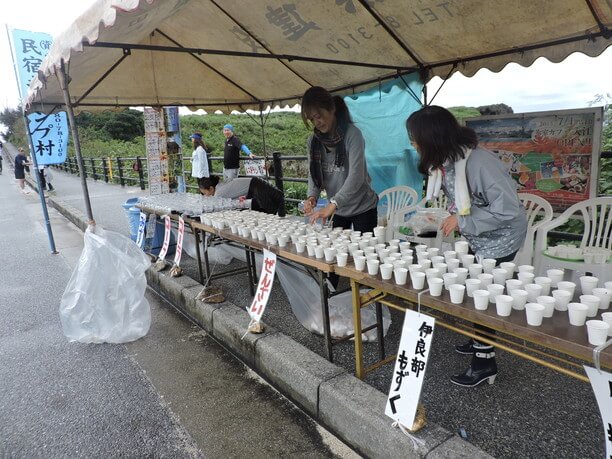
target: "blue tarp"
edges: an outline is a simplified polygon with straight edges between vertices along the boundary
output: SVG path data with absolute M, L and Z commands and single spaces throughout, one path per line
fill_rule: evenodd
M 423 188 L 423 176 L 417 171 L 418 155 L 410 145 L 406 129 L 406 120 L 410 114 L 421 108 L 421 105 L 410 92 L 402 79 L 397 79 L 363 92 L 345 97 L 345 101 L 350 111 L 353 120 L 364 136 L 366 143 L 366 156 L 368 171 L 372 179 L 372 186 L 378 194 L 388 188 L 399 185 L 406 185 L 415 189 L 420 196 Z M 416 96 L 420 96 L 423 86 L 416 74 L 403 77 Z

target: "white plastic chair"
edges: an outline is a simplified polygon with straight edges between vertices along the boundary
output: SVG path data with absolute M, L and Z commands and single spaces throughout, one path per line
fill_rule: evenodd
M 525 241 L 515 258 L 514 262 L 518 265 L 532 264 L 533 260 L 533 253 L 536 231 L 546 223 L 551 221 L 553 217 L 553 209 L 549 202 L 545 199 L 536 195 L 528 193 L 519 193 L 518 196 L 526 210 L 527 218 L 527 233 Z M 540 215 L 543 219 L 536 220 Z
M 430 247 L 442 248 L 442 243 L 446 243 L 453 245 L 457 239 L 452 235 L 445 237 L 443 235 L 439 230 L 435 238 L 428 238 L 415 236 L 411 237 L 411 241 L 427 245 Z M 448 198 L 443 191 L 440 191 L 438 197 L 432 199 L 428 201 L 425 197 L 418 203 L 418 207 L 424 208 L 447 209 L 448 207 Z
M 566 223 L 575 214 L 580 213 L 584 222 L 584 230 L 581 242 L 580 248 L 593 247 L 612 249 L 612 196 L 589 199 L 573 205 L 555 219 L 539 227 L 536 238 L 536 251 L 535 256 L 537 273 L 542 274 L 549 268 L 564 268 L 574 271 L 574 279 L 585 273 L 591 273 L 603 282 L 612 280 L 612 271 L 610 263 L 600 264 L 566 261 L 551 258 L 543 254 L 547 247 L 547 240 L 548 232 Z
M 387 203 L 386 218 L 387 225 L 386 234 L 386 240 L 388 241 L 394 238 L 395 232 L 395 226 L 403 222 L 405 215 L 411 211 L 417 204 L 418 198 L 418 194 L 413 188 L 406 186 L 396 186 L 385 190 L 379 194 L 379 206 L 385 199 Z

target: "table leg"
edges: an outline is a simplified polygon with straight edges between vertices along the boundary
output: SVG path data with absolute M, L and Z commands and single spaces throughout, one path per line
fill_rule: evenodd
M 255 251 L 253 250 L 250 251 L 251 257 L 251 264 L 253 276 L 253 279 L 258 279 L 256 266 Z
M 320 291 L 322 311 L 323 326 L 324 330 L 324 335 L 327 357 L 330 362 L 333 362 L 333 355 L 331 334 L 330 325 L 329 312 L 328 299 L 329 297 L 327 283 L 324 271 L 318 270 L 318 278 L 320 287 Z
M 254 285 L 254 281 L 252 268 L 251 255 L 251 251 L 248 246 L 245 245 L 245 257 L 247 264 L 248 279 L 251 296 L 255 295 Z
M 375 306 L 377 325 L 377 336 L 379 347 L 379 356 L 381 360 L 385 360 L 385 351 L 384 342 L 383 327 L 382 306 L 380 302 L 375 302 Z
M 361 331 L 362 327 L 361 318 L 361 302 L 359 289 L 359 285 L 355 280 L 351 279 L 352 301 L 353 311 L 354 333 L 355 361 L 355 373 L 357 378 L 362 379 L 364 378 L 363 359 L 362 335 Z
M 207 234 L 204 230 L 203 233 L 203 238 L 202 238 L 204 245 L 204 267 L 205 271 L 206 281 L 207 283 L 209 281 L 211 276 L 209 260 L 208 253 L 208 245 Z
M 204 284 L 204 277 L 202 265 L 201 254 L 200 240 L 199 231 L 198 229 L 192 226 L 192 230 L 194 234 L 195 241 L 196 247 L 196 253 L 198 268 L 199 275 L 199 279 L 201 284 Z

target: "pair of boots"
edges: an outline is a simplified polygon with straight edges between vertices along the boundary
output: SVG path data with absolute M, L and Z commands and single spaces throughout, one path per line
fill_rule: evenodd
M 458 345 L 454 348 L 459 354 L 473 355 L 470 367 L 465 372 L 451 376 L 451 381 L 455 384 L 466 387 L 473 387 L 478 385 L 484 381 L 488 381 L 489 384 L 493 384 L 497 374 L 497 367 L 495 359 L 495 352 L 493 346 L 470 339 L 468 343 L 462 345 Z

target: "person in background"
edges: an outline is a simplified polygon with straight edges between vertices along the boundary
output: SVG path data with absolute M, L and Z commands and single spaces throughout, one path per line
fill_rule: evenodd
M 234 133 L 234 128 L 230 123 L 223 126 L 223 133 L 226 139 L 224 145 L 224 165 L 223 176 L 224 180 L 231 180 L 238 177 L 239 168 L 240 166 L 239 162 L 240 152 L 241 151 L 251 159 L 255 158 L 254 154 L 249 149 Z
M 526 239 L 527 223 L 525 210 L 518 197 L 515 183 L 500 160 L 493 152 L 479 147 L 476 133 L 471 129 L 460 125 L 450 111 L 438 106 L 427 106 L 410 115 L 407 121 L 407 130 L 411 141 L 420 156 L 419 171 L 428 176 L 427 199 L 437 197 L 441 188 L 448 198 L 450 216 L 441 223 L 441 230 L 446 237 L 456 230 L 466 239 L 472 252 L 478 259 L 493 258 L 499 263 L 513 260 Z M 456 352 L 472 355 L 471 365 L 465 372 L 451 376 L 452 383 L 471 388 L 486 380 L 492 385 L 497 374 L 494 346 L 472 339 L 467 344 L 456 346 Z M 493 336 L 493 330 L 475 324 L 476 328 Z
M 377 224 L 377 207 L 378 197 L 371 185 L 371 179 L 368 173 L 365 157 L 365 142 L 361 132 L 352 122 L 348 108 L 341 97 L 332 95 L 322 87 L 312 87 L 303 94 L 301 114 L 305 125 L 309 128 L 313 127 L 313 134 L 308 138 L 307 145 L 310 167 L 308 182 L 308 197 L 304 203 L 304 212 L 313 224 L 317 219 L 333 218 L 333 226 L 364 232 L 372 231 Z M 326 190 L 330 202 L 326 207 L 318 211 L 313 210 L 322 190 Z
M 190 136 L 194 150 L 191 158 L 192 168 L 192 177 L 197 179 L 205 177 L 209 177 L 209 165 L 207 156 L 208 148 L 204 141 L 203 141 L 201 133 L 196 132 Z
M 245 177 L 237 178 L 219 183 L 219 177 L 215 176 L 199 179 L 198 184 L 200 193 L 205 196 L 211 196 L 234 199 L 251 199 L 251 209 L 273 214 L 278 213 L 280 217 L 285 216 L 284 196 L 283 192 L 266 181 L 258 177 Z
M 28 169 L 29 172 L 29 165 L 31 165 L 28 160 L 24 153 L 24 149 L 20 147 L 18 150 L 18 154 L 15 156 L 14 163 L 14 168 L 15 178 L 19 187 L 21 192 L 25 194 L 29 194 L 31 192 L 25 188 L 25 173 Z
M 51 183 L 52 177 L 52 175 L 49 169 L 48 165 L 40 165 L 38 166 L 40 177 L 40 181 L 42 189 L 44 190 L 48 188 L 49 191 L 54 191 L 54 188 Z

